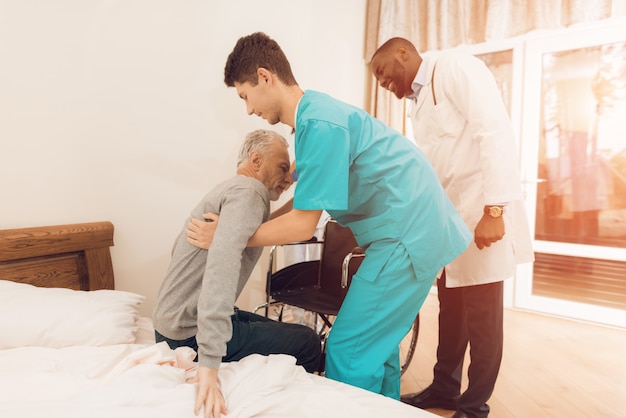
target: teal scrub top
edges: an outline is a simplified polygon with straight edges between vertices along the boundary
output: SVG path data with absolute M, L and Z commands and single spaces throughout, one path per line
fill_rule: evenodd
M 295 128 L 295 152 L 298 175 L 294 197 L 294 208 L 302 210 L 325 210 L 342 225 L 347 226 L 352 230 L 358 243 L 372 259 L 377 257 L 379 266 L 369 265 L 373 280 L 391 252 L 400 244 L 404 245 L 411 257 L 417 276 L 432 279 L 438 270 L 464 251 L 471 241 L 472 235 L 445 193 L 429 162 L 415 144 L 362 109 L 342 102 L 323 93 L 307 90 L 298 104 Z

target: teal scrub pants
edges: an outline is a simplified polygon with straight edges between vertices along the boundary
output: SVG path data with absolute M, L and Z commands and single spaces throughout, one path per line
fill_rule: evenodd
M 378 275 L 372 280 L 364 280 L 358 273 L 354 275 L 346 298 L 329 333 L 326 358 L 326 377 L 355 386 L 396 399 L 400 399 L 400 369 L 399 344 L 408 332 L 434 281 L 434 277 L 427 280 L 417 279 L 409 254 L 401 243 L 396 248 Z

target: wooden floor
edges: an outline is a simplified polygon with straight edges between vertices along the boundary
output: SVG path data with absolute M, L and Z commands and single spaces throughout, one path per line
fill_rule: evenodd
M 605 327 L 509 309 L 505 311 L 505 335 L 503 363 L 493 396 L 488 403 L 491 408 L 490 418 L 597 417 L 626 417 L 626 330 Z M 437 325 L 438 303 L 436 294 L 430 294 L 420 314 L 421 324 L 416 353 L 407 371 L 403 376 L 401 385 L 403 394 L 418 391 L 429 385 L 432 380 L 437 341 Z M 446 417 L 452 416 L 453 411 L 431 409 L 433 413 Z M 464 376 L 463 388 L 467 384 Z

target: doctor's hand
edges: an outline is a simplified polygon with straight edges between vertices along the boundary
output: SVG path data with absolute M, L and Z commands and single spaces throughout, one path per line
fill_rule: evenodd
M 198 388 L 194 411 L 195 415 L 198 415 L 201 409 L 204 408 L 204 418 L 220 418 L 221 414 L 227 415 L 227 410 L 223 396 L 219 385 L 218 376 L 218 370 L 200 366 L 198 369 L 194 383 L 198 383 Z
M 492 217 L 487 214 L 483 214 L 483 215 L 476 227 L 474 233 L 474 241 L 479 250 L 481 250 L 486 247 L 490 247 L 490 245 L 502 239 L 505 233 L 505 229 L 504 220 L 502 216 L 495 218 Z
M 206 221 L 193 218 L 189 221 L 186 231 L 187 242 L 199 248 L 208 249 L 212 242 L 219 218 L 218 214 L 211 213 L 207 213 L 202 215 Z

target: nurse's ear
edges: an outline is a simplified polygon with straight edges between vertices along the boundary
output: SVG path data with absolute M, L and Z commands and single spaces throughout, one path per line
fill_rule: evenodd
M 269 86 L 273 84 L 274 76 L 270 71 L 262 67 L 259 67 L 257 71 L 258 80 L 258 84 L 264 84 Z

